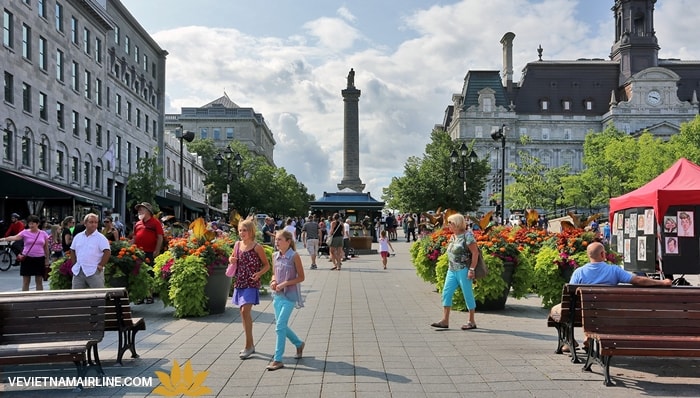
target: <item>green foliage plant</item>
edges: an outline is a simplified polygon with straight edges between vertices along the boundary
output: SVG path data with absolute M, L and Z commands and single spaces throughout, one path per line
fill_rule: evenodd
M 204 292 L 207 283 L 208 273 L 206 265 L 203 258 L 191 255 L 176 260 L 172 266 L 172 273 L 170 279 L 170 287 L 168 291 L 168 296 L 170 301 L 175 309 L 174 316 L 179 318 L 186 317 L 196 317 L 208 315 L 207 304 L 208 300 Z
M 64 256 L 51 263 L 51 270 L 49 274 L 49 286 L 50 290 L 57 290 L 72 289 L 72 281 L 73 275 L 71 270 L 73 263 L 69 256 Z

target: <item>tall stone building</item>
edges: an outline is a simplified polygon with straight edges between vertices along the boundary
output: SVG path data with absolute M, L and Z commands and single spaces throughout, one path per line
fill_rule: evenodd
M 4 199 L 0 204 L 0 215 L 6 219 L 10 212 L 33 213 L 49 218 L 61 218 L 67 215 L 81 216 L 87 212 L 113 208 L 122 215 L 127 214 L 125 184 L 130 174 L 136 172 L 137 159 L 156 155 L 160 164 L 164 164 L 164 110 L 166 53 L 148 34 L 118 0 L 3 1 L 3 45 L 0 49 L 1 68 L 4 75 L 4 100 L 0 105 L 2 148 L 0 152 L 0 194 Z M 185 161 L 196 165 L 198 159 L 188 153 Z M 196 190 L 188 178 L 187 190 Z
M 252 108 L 239 106 L 225 94 L 221 97 L 201 107 L 183 107 L 180 114 L 166 114 L 165 129 L 173 131 L 180 126 L 186 131 L 191 131 L 195 133 L 195 139 L 212 139 L 216 146 L 223 149 L 233 140 L 238 141 L 246 145 L 251 152 L 266 159 L 270 165 L 274 165 L 273 153 L 276 142 L 270 129 L 267 125 L 263 116 Z
M 501 143 L 492 140 L 491 133 L 502 128 L 506 135 L 506 184 L 513 182 L 509 164 L 519 162 L 518 153 L 522 151 L 540 159 L 543 164 L 553 167 L 569 165 L 574 173 L 582 169 L 583 143 L 587 133 L 603 131 L 609 124 L 633 136 L 647 130 L 656 136 L 667 137 L 678 132 L 682 123 L 692 120 L 698 113 L 698 89 L 700 85 L 700 61 L 683 61 L 676 59 L 659 59 L 659 47 L 654 24 L 654 0 L 615 0 L 612 9 L 615 26 L 614 38 L 609 59 L 545 60 L 542 47 L 538 49 L 539 58 L 524 66 L 520 82 L 514 82 L 512 58 L 515 33 L 507 32 L 501 40 L 503 51 L 503 70 L 471 70 L 467 72 L 461 92 L 453 95 L 452 104 L 448 106 L 441 126 L 456 140 L 474 141 L 478 157 L 489 159 L 492 170 L 491 181 L 498 181 L 501 167 Z M 483 194 L 481 211 L 493 210 L 488 206 L 490 197 L 499 197 L 500 184 L 488 184 Z M 523 146 L 519 139 L 525 135 L 531 141 Z

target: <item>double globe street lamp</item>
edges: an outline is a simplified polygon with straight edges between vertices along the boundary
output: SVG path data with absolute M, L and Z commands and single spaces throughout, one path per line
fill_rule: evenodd
M 176 136 L 180 141 L 180 179 L 179 202 L 179 218 L 181 221 L 184 220 L 184 204 L 183 191 L 184 173 L 183 157 L 184 141 L 191 142 L 195 139 L 195 133 L 191 131 L 183 131 L 182 126 L 180 126 L 176 132 Z
M 225 207 L 228 214 L 228 196 L 230 193 L 230 183 L 234 177 L 239 177 L 243 158 L 238 152 L 234 153 L 228 145 L 224 151 L 224 155 L 218 152 L 214 159 L 216 164 L 220 170 L 223 165 L 226 161 L 227 178 L 226 193 L 225 202 L 223 199 L 221 203 L 226 202 Z M 235 169 L 235 174 L 232 174 L 232 162 Z
M 462 182 L 462 188 L 463 210 L 466 211 L 466 196 L 467 176 L 467 172 L 478 159 L 477 155 L 473 149 L 469 150 L 466 144 L 462 142 L 459 148 L 459 153 L 457 150 L 453 150 L 450 156 L 451 163 L 453 168 Z M 458 168 L 458 161 L 461 167 Z

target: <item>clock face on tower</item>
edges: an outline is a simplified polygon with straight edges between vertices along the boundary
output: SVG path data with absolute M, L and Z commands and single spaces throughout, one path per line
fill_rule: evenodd
M 652 90 L 648 92 L 647 97 L 647 102 L 651 105 L 655 106 L 660 104 L 661 102 L 661 95 L 660 91 Z

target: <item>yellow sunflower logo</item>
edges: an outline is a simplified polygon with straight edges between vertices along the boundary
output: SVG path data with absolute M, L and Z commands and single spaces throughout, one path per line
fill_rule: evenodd
M 205 395 L 211 395 L 213 390 L 203 385 L 208 375 L 208 371 L 199 372 L 195 375 L 189 360 L 185 363 L 181 369 L 177 361 L 175 359 L 170 374 L 160 371 L 155 372 L 161 384 L 153 390 L 153 393 L 168 397 L 181 395 L 195 397 Z

